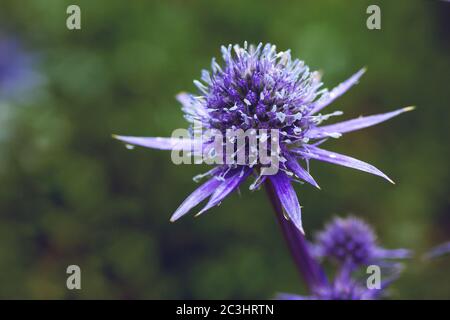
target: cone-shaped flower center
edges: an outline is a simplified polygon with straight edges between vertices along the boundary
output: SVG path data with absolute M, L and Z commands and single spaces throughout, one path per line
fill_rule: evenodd
M 194 81 L 203 95 L 199 97 L 191 97 L 191 103 L 196 108 L 185 107 L 184 110 L 189 121 L 197 120 L 201 122 L 203 129 L 217 129 L 224 133 L 228 129 L 240 129 L 244 130 L 253 129 L 280 129 L 280 144 L 285 145 L 300 143 L 305 139 L 305 132 L 311 127 L 323 120 L 323 116 L 313 116 L 309 114 L 314 106 L 314 101 L 322 92 L 318 90 L 321 85 L 319 73 L 315 72 L 310 72 L 308 67 L 300 60 L 292 60 L 289 51 L 283 52 L 277 52 L 275 46 L 268 44 L 248 47 L 245 43 L 244 47 L 234 46 L 222 47 L 222 53 L 225 64 L 222 68 L 213 59 L 212 66 L 212 72 L 203 71 L 201 81 Z
M 376 239 L 374 232 L 369 226 L 359 219 L 351 218 L 344 219 L 338 218 L 328 225 L 325 230 L 318 235 L 317 242 L 319 249 L 323 255 L 331 257 L 340 262 L 349 262 L 357 264 L 364 264 L 370 262 L 377 250 Z

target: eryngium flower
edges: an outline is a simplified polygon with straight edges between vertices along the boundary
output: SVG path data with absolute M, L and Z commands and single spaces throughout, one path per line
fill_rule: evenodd
M 341 264 L 346 264 L 351 267 L 373 264 L 385 264 L 384 259 L 398 259 L 407 258 L 411 256 L 410 250 L 402 249 L 389 250 L 381 247 L 377 244 L 376 236 L 372 228 L 362 220 L 354 217 L 348 217 L 346 218 L 336 218 L 329 223 L 316 237 L 315 243 L 312 247 L 314 256 L 322 258 L 329 258 Z
M 34 59 L 32 55 L 24 50 L 20 43 L 16 38 L 9 36 L 5 36 L 0 33 L 0 100 L 21 97 L 22 94 L 36 85 L 39 81 L 39 75 L 34 71 L 33 66 Z
M 369 289 L 351 279 L 337 279 L 332 283 L 324 286 L 311 295 L 309 296 L 299 295 L 287 293 L 282 293 L 277 295 L 277 299 L 282 300 L 372 300 L 376 299 L 385 292 L 381 289 Z
M 336 218 L 326 226 L 325 230 L 319 233 L 317 237 L 317 243 L 310 245 L 312 256 L 330 258 L 340 263 L 336 267 L 334 277 L 330 282 L 325 275 L 325 280 L 314 282 L 310 289 L 312 295 L 306 296 L 284 293 L 276 295 L 278 299 L 287 300 L 369 300 L 376 299 L 385 294 L 385 290 L 391 283 L 397 279 L 403 269 L 403 264 L 384 260 L 406 258 L 411 256 L 410 251 L 405 249 L 387 250 L 378 246 L 376 242 L 376 236 L 371 227 L 357 218 L 350 217 L 348 218 Z M 379 288 L 368 288 L 367 281 L 367 273 L 363 272 L 361 278 L 360 267 L 370 264 L 379 267 L 382 275 L 380 279 Z M 315 272 L 324 275 L 323 267 L 319 263 L 314 263 L 313 267 L 319 269 Z M 317 262 L 316 258 L 312 260 Z
M 291 59 L 290 50 L 277 52 L 275 45 L 270 44 L 254 46 L 249 46 L 245 43 L 243 47 L 236 45 L 222 46 L 222 55 L 224 63 L 221 67 L 213 58 L 210 72 L 203 69 L 201 81 L 193 81 L 201 93 L 197 94 L 180 93 L 177 97 L 182 106 L 186 118 L 191 124 L 201 122 L 201 130 L 218 129 L 225 135 L 225 130 L 270 129 L 278 129 L 280 134 L 279 170 L 276 175 L 264 175 L 261 163 L 250 163 L 246 165 L 229 164 L 219 165 L 205 175 L 213 176 L 189 196 L 178 208 L 170 220 L 175 221 L 208 197 L 209 201 L 200 213 L 218 204 L 242 183 L 251 173 L 257 176 L 250 188 L 255 189 L 266 179 L 270 179 L 289 219 L 303 232 L 301 217 L 301 207 L 292 185 L 293 181 L 303 180 L 318 188 L 319 186 L 307 169 L 300 165 L 299 161 L 305 161 L 307 165 L 310 159 L 317 160 L 360 170 L 392 180 L 374 166 L 348 156 L 318 148 L 319 143 L 330 137 L 337 138 L 345 133 L 374 125 L 412 109 L 409 107 L 390 112 L 322 126 L 322 122 L 333 116 L 341 115 L 341 111 L 322 115 L 322 110 L 358 82 L 365 69 L 362 69 L 332 90 L 321 89 L 322 84 L 319 72 L 313 72 L 299 59 Z M 210 143 L 195 139 L 196 128 L 192 128 L 194 133 L 191 140 L 172 138 L 113 136 L 124 143 L 165 150 L 191 150 L 199 144 L 208 144 L 211 149 Z

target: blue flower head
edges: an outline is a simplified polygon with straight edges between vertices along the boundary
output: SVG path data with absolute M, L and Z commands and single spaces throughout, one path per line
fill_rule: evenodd
M 315 256 L 323 258 L 329 258 L 342 264 L 347 263 L 354 266 L 367 265 L 374 263 L 378 263 L 386 259 L 397 259 L 406 258 L 410 256 L 409 250 L 402 249 L 390 250 L 385 249 L 378 246 L 376 236 L 372 228 L 362 220 L 355 217 L 348 217 L 346 218 L 336 218 L 327 225 L 324 230 L 317 235 L 315 244 L 312 248 Z
M 380 290 L 372 290 L 368 289 L 362 285 L 351 279 L 346 280 L 338 279 L 332 283 L 319 289 L 310 296 L 305 296 L 293 294 L 284 293 L 276 295 L 279 300 L 373 300 L 379 297 L 383 292 Z
M 336 218 L 327 225 L 324 230 L 317 235 L 316 242 L 310 245 L 311 254 L 317 258 L 328 258 L 339 263 L 331 282 L 326 277 L 324 281 L 316 282 L 312 289 L 311 295 L 303 296 L 292 294 L 280 294 L 276 297 L 285 300 L 303 300 L 307 299 L 322 300 L 369 300 L 376 299 L 385 294 L 385 290 L 393 281 L 397 279 L 404 266 L 398 262 L 389 261 L 386 259 L 395 259 L 410 258 L 411 252 L 405 249 L 388 250 L 378 246 L 375 234 L 371 227 L 362 220 L 352 217 L 347 218 Z M 362 277 L 358 272 L 359 267 L 366 266 L 370 264 L 378 265 L 381 271 L 380 288 L 368 288 L 366 282 L 367 275 Z M 323 268 L 318 264 L 314 264 L 319 274 L 325 274 Z
M 242 47 L 238 45 L 222 46 L 223 63 L 219 65 L 214 58 L 211 64 L 211 70 L 202 72 L 201 81 L 193 81 L 199 90 L 197 94 L 180 93 L 177 97 L 182 106 L 186 119 L 190 122 L 192 135 L 189 139 L 121 136 L 113 136 L 127 144 L 166 150 L 191 151 L 199 147 L 209 154 L 220 154 L 224 146 L 213 146 L 209 140 L 198 139 L 198 135 L 213 129 L 223 133 L 227 130 L 275 130 L 279 135 L 279 152 L 275 155 L 279 166 L 278 173 L 271 175 L 264 174 L 263 164 L 259 162 L 251 162 L 243 164 L 219 164 L 204 175 L 211 177 L 188 197 L 174 212 L 170 221 L 175 221 L 187 213 L 205 199 L 209 198 L 208 202 L 199 213 L 203 213 L 223 200 L 251 175 L 257 177 L 249 188 L 254 189 L 267 179 L 273 184 L 275 192 L 281 203 L 288 219 L 302 232 L 301 207 L 291 182 L 304 181 L 318 188 L 319 186 L 309 171 L 309 160 L 317 160 L 352 168 L 380 176 L 392 182 L 386 175 L 373 166 L 351 157 L 322 149 L 318 145 L 328 138 L 339 138 L 342 134 L 378 124 L 413 108 L 409 107 L 386 113 L 326 125 L 322 123 L 333 117 L 341 115 L 340 111 L 323 114 L 323 110 L 349 89 L 356 84 L 364 72 L 364 68 L 332 90 L 323 89 L 320 74 L 315 71 L 311 71 L 303 61 L 291 58 L 291 51 L 277 51 L 275 45 L 268 44 L 255 46 L 245 43 Z M 275 139 L 269 132 L 269 136 L 259 137 L 269 140 Z
M 8 100 L 13 98 L 20 97 L 29 89 L 33 88 L 40 81 L 40 77 L 34 69 L 34 58 L 32 54 L 24 50 L 19 40 L 11 36 L 7 36 L 0 33 L 0 100 Z

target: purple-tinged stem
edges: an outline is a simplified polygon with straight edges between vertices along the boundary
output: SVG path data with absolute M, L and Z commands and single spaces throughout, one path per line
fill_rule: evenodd
M 298 270 L 305 281 L 309 289 L 313 292 L 318 288 L 325 286 L 327 282 L 324 272 L 316 260 L 311 256 L 307 246 L 308 245 L 304 236 L 295 226 L 291 221 L 285 218 L 281 204 L 274 191 L 273 186 L 269 179 L 265 179 L 265 184 L 266 190 L 273 207 L 276 213 L 276 216 L 279 223 L 295 264 Z

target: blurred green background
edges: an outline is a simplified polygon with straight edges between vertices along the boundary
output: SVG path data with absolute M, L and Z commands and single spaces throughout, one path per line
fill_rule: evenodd
M 442 1 L 229 1 L 116 1 L 2 0 L 0 6 L 0 31 L 20 39 L 24 48 L 35 55 L 34 69 L 42 75 L 41 84 L 22 97 L 0 102 L 0 298 L 90 298 L 137 298 L 141 299 L 180 298 L 271 298 L 277 292 L 305 293 L 305 288 L 292 263 L 264 192 L 250 192 L 245 188 L 200 218 L 195 219 L 190 215 L 173 224 L 168 219 L 179 204 L 196 186 L 191 177 L 208 169 L 203 166 L 173 166 L 168 152 L 137 148 L 131 151 L 111 138 L 111 133 L 147 136 L 169 136 L 174 129 L 187 126 L 174 95 L 181 91 L 195 91 L 192 79 L 199 78 L 201 69 L 209 67 L 211 57 L 219 57 L 221 44 L 271 42 L 324 73 L 325 86 L 333 87 L 363 66 L 369 68 L 360 83 L 332 105 L 329 110 L 344 110 L 343 119 L 365 114 L 378 113 L 416 104 L 417 110 L 383 124 L 327 142 L 328 149 L 351 155 L 376 165 L 396 181 L 394 186 L 376 177 L 344 168 L 313 162 L 310 170 L 324 190 L 318 191 L 308 185 L 296 187 L 304 212 L 304 226 L 310 237 L 335 215 L 356 214 L 374 225 L 384 246 L 389 248 L 410 247 L 419 255 L 432 246 L 450 239 L 449 163 L 450 77 L 450 5 Z M 391 290 L 392 298 L 450 298 L 450 256 L 429 262 L 416 258 L 410 261 L 404 274 Z M 82 12 L 82 30 L 70 32 L 66 27 L 66 9 L 69 4 L 79 4 Z M 80 265 L 82 272 L 82 290 L 66 290 L 66 267 L 71 264 Z M 379 4 L 382 15 L 382 30 L 366 29 L 368 4 Z

